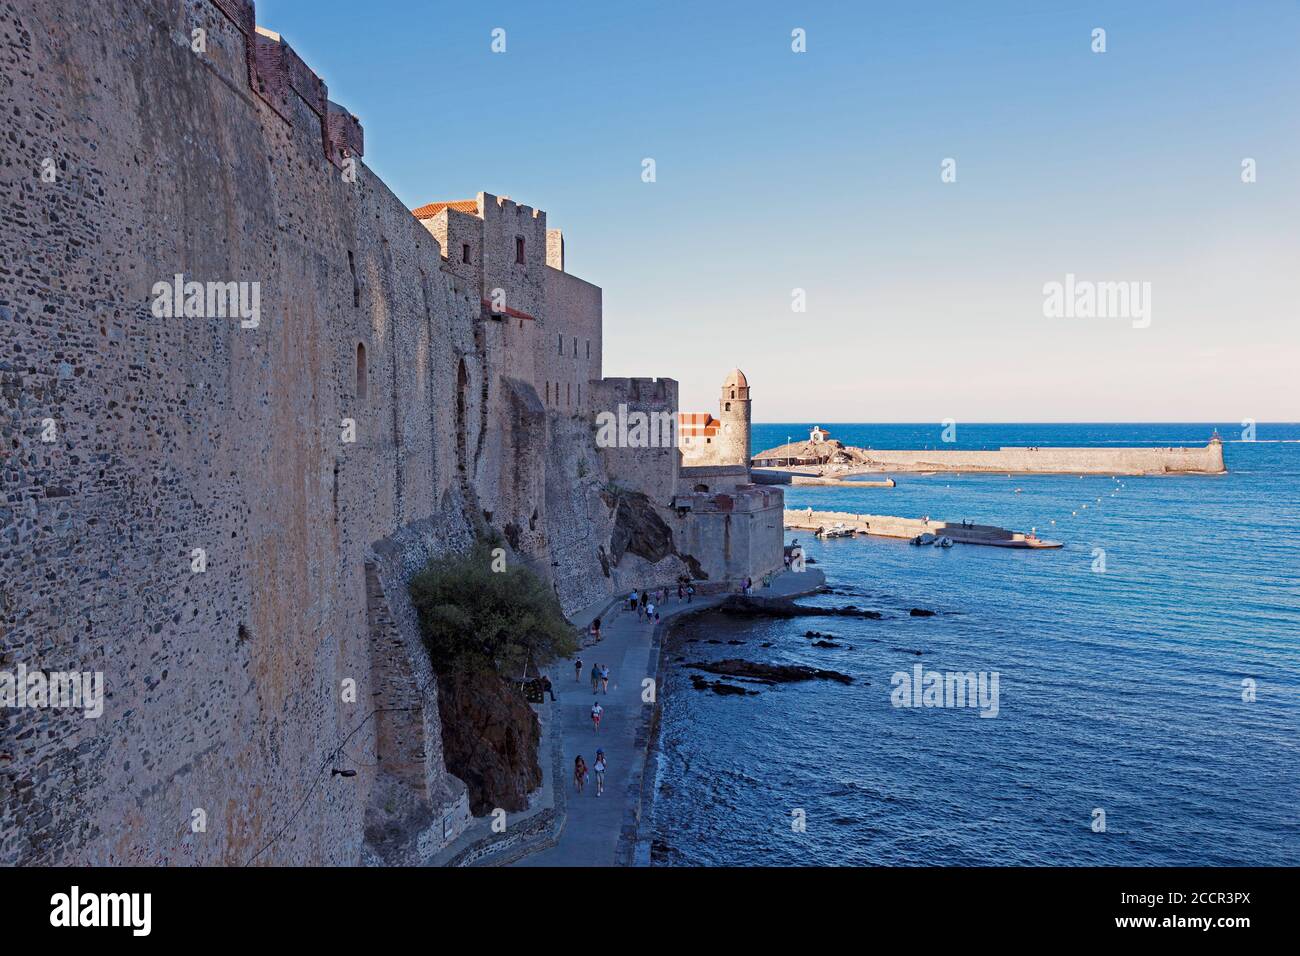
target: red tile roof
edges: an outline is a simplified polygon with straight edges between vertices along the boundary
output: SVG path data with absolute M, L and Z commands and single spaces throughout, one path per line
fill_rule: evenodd
M 718 432 L 721 423 L 709 413 L 692 413 L 680 412 L 679 417 L 679 433 L 684 436 L 691 437 L 712 437 Z
M 477 199 L 455 201 L 430 203 L 412 210 L 413 215 L 418 219 L 422 220 L 432 218 L 446 208 L 456 211 L 473 215 L 478 215 Z

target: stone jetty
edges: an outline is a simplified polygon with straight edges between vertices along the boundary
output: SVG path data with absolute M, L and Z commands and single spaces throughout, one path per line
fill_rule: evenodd
M 787 469 L 791 475 L 841 479 L 850 475 L 879 472 L 968 472 L 1013 474 L 1192 475 L 1212 475 L 1225 473 L 1222 441 L 1216 434 L 1202 447 L 1004 447 L 994 450 L 931 449 L 919 450 L 873 449 L 847 445 L 829 438 L 791 443 L 754 454 L 752 461 L 756 468 Z
M 925 533 L 948 537 L 955 543 L 1029 549 L 1049 549 L 1062 547 L 1062 543 L 1039 538 L 1031 533 L 1020 532 L 989 525 L 954 523 L 931 518 L 916 518 L 801 509 L 784 511 L 784 527 L 788 530 L 802 530 L 814 532 L 842 529 L 853 533 L 885 537 L 910 539 Z

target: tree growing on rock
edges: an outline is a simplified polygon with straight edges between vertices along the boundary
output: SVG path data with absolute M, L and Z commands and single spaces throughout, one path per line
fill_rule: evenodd
M 577 649 L 576 632 L 566 619 L 549 585 L 518 561 L 504 561 L 494 553 L 500 543 L 485 539 L 478 541 L 468 553 L 434 558 L 410 583 L 411 600 L 419 615 L 423 638 L 435 671 L 442 673 L 491 671 L 506 677 L 520 676 L 528 665 L 532 673 L 559 657 L 571 656 Z

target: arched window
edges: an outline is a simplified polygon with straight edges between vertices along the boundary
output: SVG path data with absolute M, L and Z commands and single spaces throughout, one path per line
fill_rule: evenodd
M 368 379 L 365 345 L 358 342 L 356 354 L 356 397 L 364 400 L 367 396 L 367 377 Z
M 731 406 L 730 402 L 726 402 L 724 406 L 724 410 L 728 412 L 732 411 L 731 410 Z

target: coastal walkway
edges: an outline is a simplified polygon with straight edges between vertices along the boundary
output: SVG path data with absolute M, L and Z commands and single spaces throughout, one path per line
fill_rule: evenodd
M 738 589 L 733 586 L 714 594 L 696 597 L 694 602 L 678 601 L 674 589 L 657 626 L 641 620 L 622 603 L 602 617 L 602 640 L 583 647 L 579 655 L 583 663 L 580 679 L 576 681 L 573 660 L 557 662 L 549 672 L 558 700 L 552 707 L 548 742 L 559 754 L 541 754 L 542 761 L 556 760 L 556 803 L 564 808 L 558 836 L 545 847 L 512 862 L 520 866 L 599 866 L 630 865 L 639 860 L 636 851 L 643 796 L 643 782 L 655 705 L 643 699 L 648 678 L 658 692 L 659 649 L 672 617 L 714 606 Z M 802 572 L 781 572 L 765 587 L 753 592 L 766 597 L 791 597 L 816 591 L 825 581 L 819 569 Z M 608 693 L 591 693 L 590 671 L 593 663 L 609 665 L 610 677 Z M 604 795 L 597 797 L 594 764 L 596 747 L 603 747 L 608 765 Z M 581 753 L 591 773 L 583 793 L 574 791 L 573 762 Z M 589 712 L 595 699 L 605 708 L 599 732 L 594 731 Z

